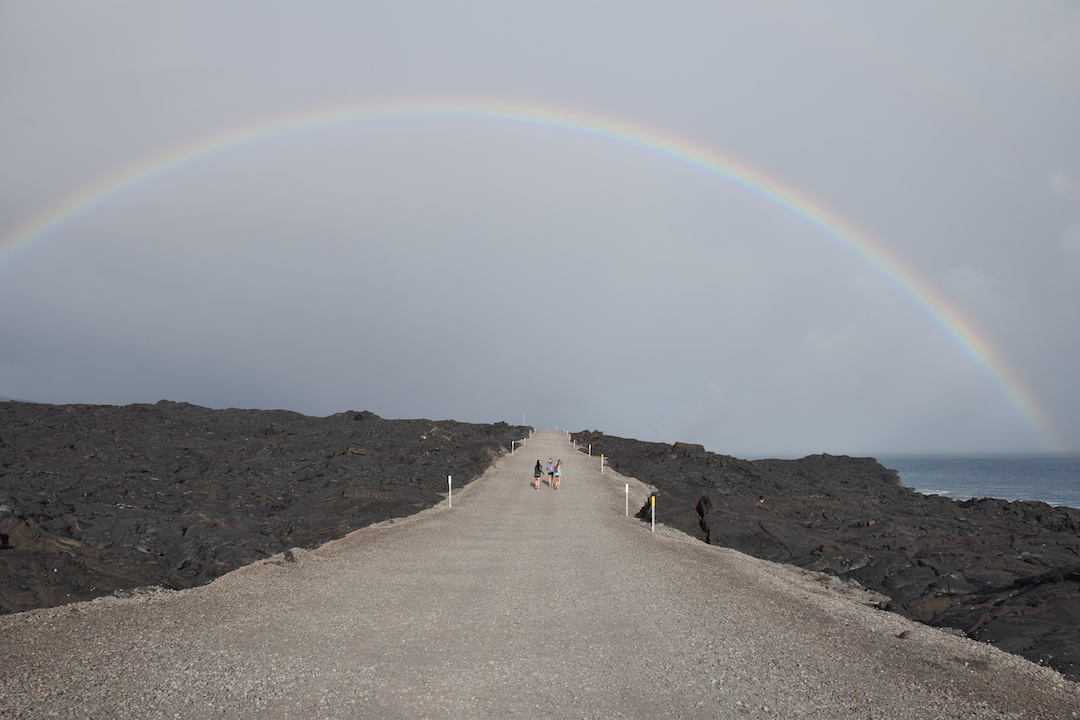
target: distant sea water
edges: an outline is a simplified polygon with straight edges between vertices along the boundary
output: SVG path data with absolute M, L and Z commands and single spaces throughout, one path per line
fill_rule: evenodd
M 1043 501 L 1052 505 L 1080 508 L 1080 456 L 1036 455 L 987 455 L 965 456 L 941 455 L 887 455 L 876 457 L 881 464 L 899 472 L 903 485 L 925 494 L 937 494 L 957 500 L 988 497 L 1009 500 Z

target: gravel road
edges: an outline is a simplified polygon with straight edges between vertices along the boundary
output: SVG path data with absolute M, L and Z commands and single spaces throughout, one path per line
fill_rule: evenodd
M 1080 689 L 1054 672 L 982 644 L 904 620 L 823 584 L 812 575 L 699 542 L 658 523 L 655 532 L 632 515 L 648 496 L 648 487 L 609 471 L 600 474 L 598 459 L 576 452 L 562 432 L 538 432 L 516 454 L 504 456 L 479 480 L 453 494 L 453 508 L 444 504 L 408 518 L 370 526 L 312 552 L 297 551 L 237 570 L 204 587 L 178 592 L 152 591 L 0 617 L 0 718 L 599 718 L 1080 718 Z M 550 457 L 565 460 L 562 489 L 532 489 L 532 467 Z M 624 516 L 629 482 L 631 517 Z

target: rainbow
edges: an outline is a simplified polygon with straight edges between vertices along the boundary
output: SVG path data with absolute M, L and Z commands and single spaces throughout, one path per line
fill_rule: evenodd
M 1002 394 L 1050 448 L 1061 447 L 1052 426 L 1030 390 L 1001 355 L 951 304 L 884 245 L 812 198 L 768 176 L 745 163 L 674 136 L 637 125 L 571 110 L 528 104 L 453 99 L 442 101 L 401 101 L 333 106 L 267 119 L 191 140 L 118 169 L 47 206 L 0 237 L 0 266 L 45 237 L 137 187 L 219 155 L 289 135 L 337 127 L 411 119 L 507 121 L 557 131 L 570 132 L 634 148 L 674 160 L 744 188 L 802 219 L 887 280 L 932 320 L 971 361 L 988 373 Z

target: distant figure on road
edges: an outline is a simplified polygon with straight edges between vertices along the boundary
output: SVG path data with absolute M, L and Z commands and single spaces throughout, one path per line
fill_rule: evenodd
M 549 458 L 547 465 L 548 483 L 550 487 L 554 487 L 554 476 L 555 468 L 551 458 Z
M 543 468 L 539 459 L 538 458 L 534 469 L 534 473 L 535 489 L 539 490 L 543 473 Z
M 555 467 L 554 474 L 554 480 L 555 484 L 554 486 L 556 490 L 560 488 L 562 472 L 561 473 L 562 461 L 563 460 L 559 459 Z

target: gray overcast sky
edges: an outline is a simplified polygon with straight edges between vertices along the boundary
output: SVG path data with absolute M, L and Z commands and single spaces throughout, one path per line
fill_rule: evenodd
M 170 399 L 214 407 L 283 408 L 317 416 L 361 408 L 391 418 L 418 417 L 598 430 L 648 440 L 701 442 L 710 450 L 746 457 L 927 452 L 1080 450 L 1080 6 L 1073 2 L 560 2 L 190 2 L 8 2 L 0 14 L 0 396 L 54 403 L 122 404 Z M 464 108 L 486 103 L 580 114 L 738 161 L 856 227 L 899 261 L 989 349 L 993 360 L 983 365 L 910 294 L 821 228 L 747 187 L 658 151 L 596 133 L 469 112 L 454 118 L 423 112 L 378 122 L 306 125 L 204 157 L 111 194 L 120 172 L 259 123 L 344 107 L 436 102 Z M 58 215 L 96 191 L 93 205 L 36 237 L 19 236 L 32 218 Z

